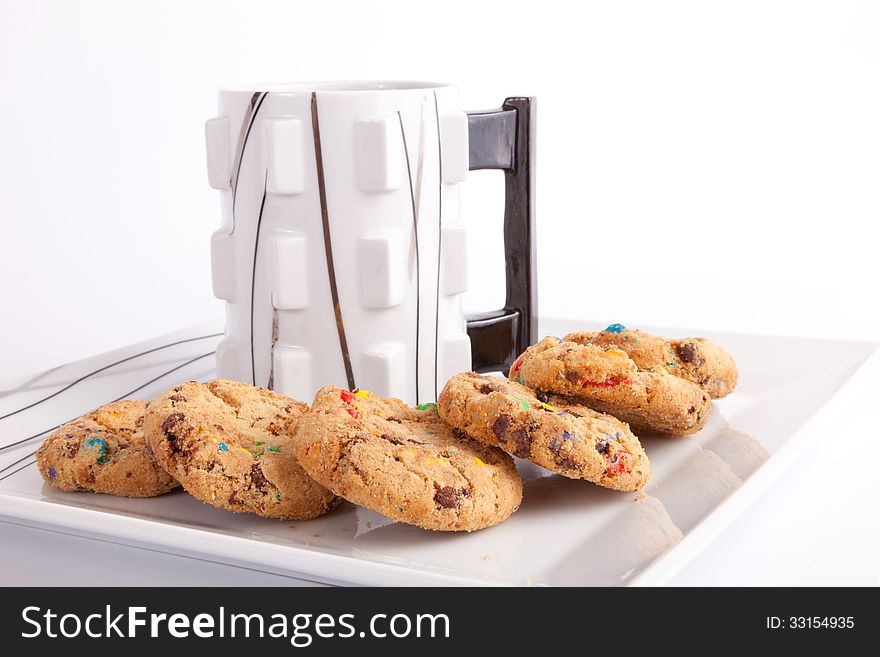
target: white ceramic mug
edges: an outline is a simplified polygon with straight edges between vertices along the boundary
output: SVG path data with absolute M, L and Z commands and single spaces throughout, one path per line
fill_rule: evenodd
M 458 108 L 457 90 L 449 85 L 417 82 L 356 82 L 348 83 L 308 83 L 220 89 L 219 116 L 205 123 L 210 186 L 222 191 L 223 227 L 211 239 L 214 295 L 227 302 L 226 336 L 217 349 L 217 375 L 267 387 L 309 403 L 318 387 L 331 383 L 350 389 L 358 387 L 415 404 L 434 401 L 450 375 L 473 368 L 482 371 L 505 369 L 535 337 L 534 202 L 534 100 L 512 97 L 497 111 L 467 114 Z M 507 302 L 504 309 L 466 319 L 460 298 L 467 286 L 466 231 L 459 218 L 459 187 L 470 169 L 499 168 L 506 171 L 505 239 L 507 262 Z

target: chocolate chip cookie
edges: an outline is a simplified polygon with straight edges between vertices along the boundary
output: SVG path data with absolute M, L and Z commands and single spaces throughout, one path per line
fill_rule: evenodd
M 49 485 L 67 491 L 89 491 L 127 497 L 150 497 L 160 495 L 173 489 L 179 485 L 173 478 L 155 464 L 148 454 L 142 429 L 147 401 L 125 400 L 105 405 L 60 427 L 47 438 L 36 454 L 39 471 Z
M 534 389 L 566 396 L 597 411 L 610 414 L 629 424 L 636 433 L 652 433 L 677 436 L 695 433 L 705 425 L 711 411 L 711 401 L 707 392 L 695 383 L 669 373 L 665 370 L 641 370 L 626 352 L 616 347 L 561 340 L 555 337 L 547 337 L 521 354 L 510 368 L 509 377 Z
M 251 512 L 264 517 L 303 520 L 321 516 L 338 502 L 335 496 L 308 476 L 296 460 L 291 439 L 292 424 L 308 409 L 306 405 L 268 390 L 233 381 L 217 380 L 206 383 L 190 382 L 173 387 L 148 406 L 143 427 L 147 443 L 157 463 L 179 481 L 187 492 L 203 502 L 235 512 Z
M 572 479 L 584 479 L 605 487 L 623 491 L 634 491 L 644 487 L 651 475 L 651 466 L 639 441 L 626 424 L 611 416 L 572 403 L 561 397 L 543 395 L 539 398 L 531 389 L 517 383 L 466 371 L 455 376 L 447 382 L 438 400 L 439 416 L 453 427 L 486 444 L 500 447 L 508 452 Z
M 704 338 L 669 339 L 657 336 L 635 329 L 629 329 L 620 324 L 613 324 L 599 332 L 575 332 L 564 336 L 563 340 L 584 344 L 593 344 L 605 347 L 614 347 L 626 352 L 640 370 L 664 371 L 697 384 L 707 392 L 712 399 L 721 398 L 731 393 L 736 387 L 738 376 L 737 367 L 732 357 L 724 349 Z
M 352 392 L 331 385 L 318 391 L 310 411 L 296 424 L 294 441 L 299 462 L 312 477 L 349 501 L 380 513 L 391 519 L 428 529 L 446 531 L 470 531 L 489 527 L 503 521 L 518 508 L 522 497 L 522 483 L 511 458 L 502 451 L 457 434 L 440 419 L 435 404 L 425 404 L 413 409 L 396 399 L 382 399 L 364 390 Z

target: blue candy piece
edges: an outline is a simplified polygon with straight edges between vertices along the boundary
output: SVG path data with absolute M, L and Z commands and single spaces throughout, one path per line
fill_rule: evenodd
M 98 447 L 100 452 L 97 461 L 98 464 L 102 464 L 109 460 L 106 454 L 106 446 L 104 440 L 100 438 L 93 438 L 88 440 L 86 444 L 89 447 Z
M 609 451 L 609 444 L 605 439 L 601 439 L 596 445 L 595 447 L 598 452 L 604 454 Z
M 572 437 L 571 433 L 564 431 L 562 435 L 563 440 L 570 440 Z
M 224 452 L 228 451 L 228 447 L 224 442 L 223 444 L 222 442 L 218 444 L 218 448 L 219 450 Z
M 54 467 L 50 467 L 49 470 L 49 477 L 54 479 L 56 477 L 57 473 L 55 468 Z
M 626 329 L 624 325 L 618 323 L 614 323 L 605 328 L 603 332 L 620 333 Z

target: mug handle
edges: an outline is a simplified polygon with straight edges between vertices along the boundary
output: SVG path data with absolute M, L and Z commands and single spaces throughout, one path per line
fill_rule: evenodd
M 505 173 L 505 206 L 503 226 L 506 270 L 506 302 L 502 309 L 467 316 L 467 331 L 471 341 L 472 369 L 477 372 L 508 371 L 516 357 L 537 340 L 537 298 L 535 220 L 535 153 L 536 99 L 532 97 L 508 97 L 500 109 L 468 113 L 469 149 L 469 170 L 502 169 Z

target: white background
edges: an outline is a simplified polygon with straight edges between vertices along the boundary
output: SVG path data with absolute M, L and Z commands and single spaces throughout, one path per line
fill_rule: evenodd
M 215 90 L 224 83 L 349 78 L 432 79 L 455 82 L 467 110 L 495 107 L 509 94 L 539 96 L 538 234 L 541 312 L 603 321 L 768 333 L 880 339 L 876 228 L 880 214 L 880 3 L 846 2 L 444 2 L 61 2 L 0 0 L 0 377 L 10 378 L 154 336 L 223 312 L 211 295 L 208 238 L 219 222 L 219 199 L 206 183 L 202 125 L 215 111 Z M 840 506 L 873 497 L 855 476 L 846 494 L 802 496 L 827 466 L 823 452 L 814 450 L 755 511 L 731 528 L 737 538 L 717 541 L 678 582 L 742 582 L 743 558 L 770 564 L 755 572 L 756 583 L 876 582 L 877 573 L 846 570 L 846 537 L 855 535 L 867 560 L 877 533 L 859 534 L 859 519 L 839 512 Z M 486 309 L 501 299 L 500 177 L 482 171 L 466 183 L 463 208 L 471 233 L 472 309 Z M 799 561 L 785 556 L 822 540 L 839 565 L 824 562 L 816 549 Z M 816 524 L 791 510 L 813 503 Z

